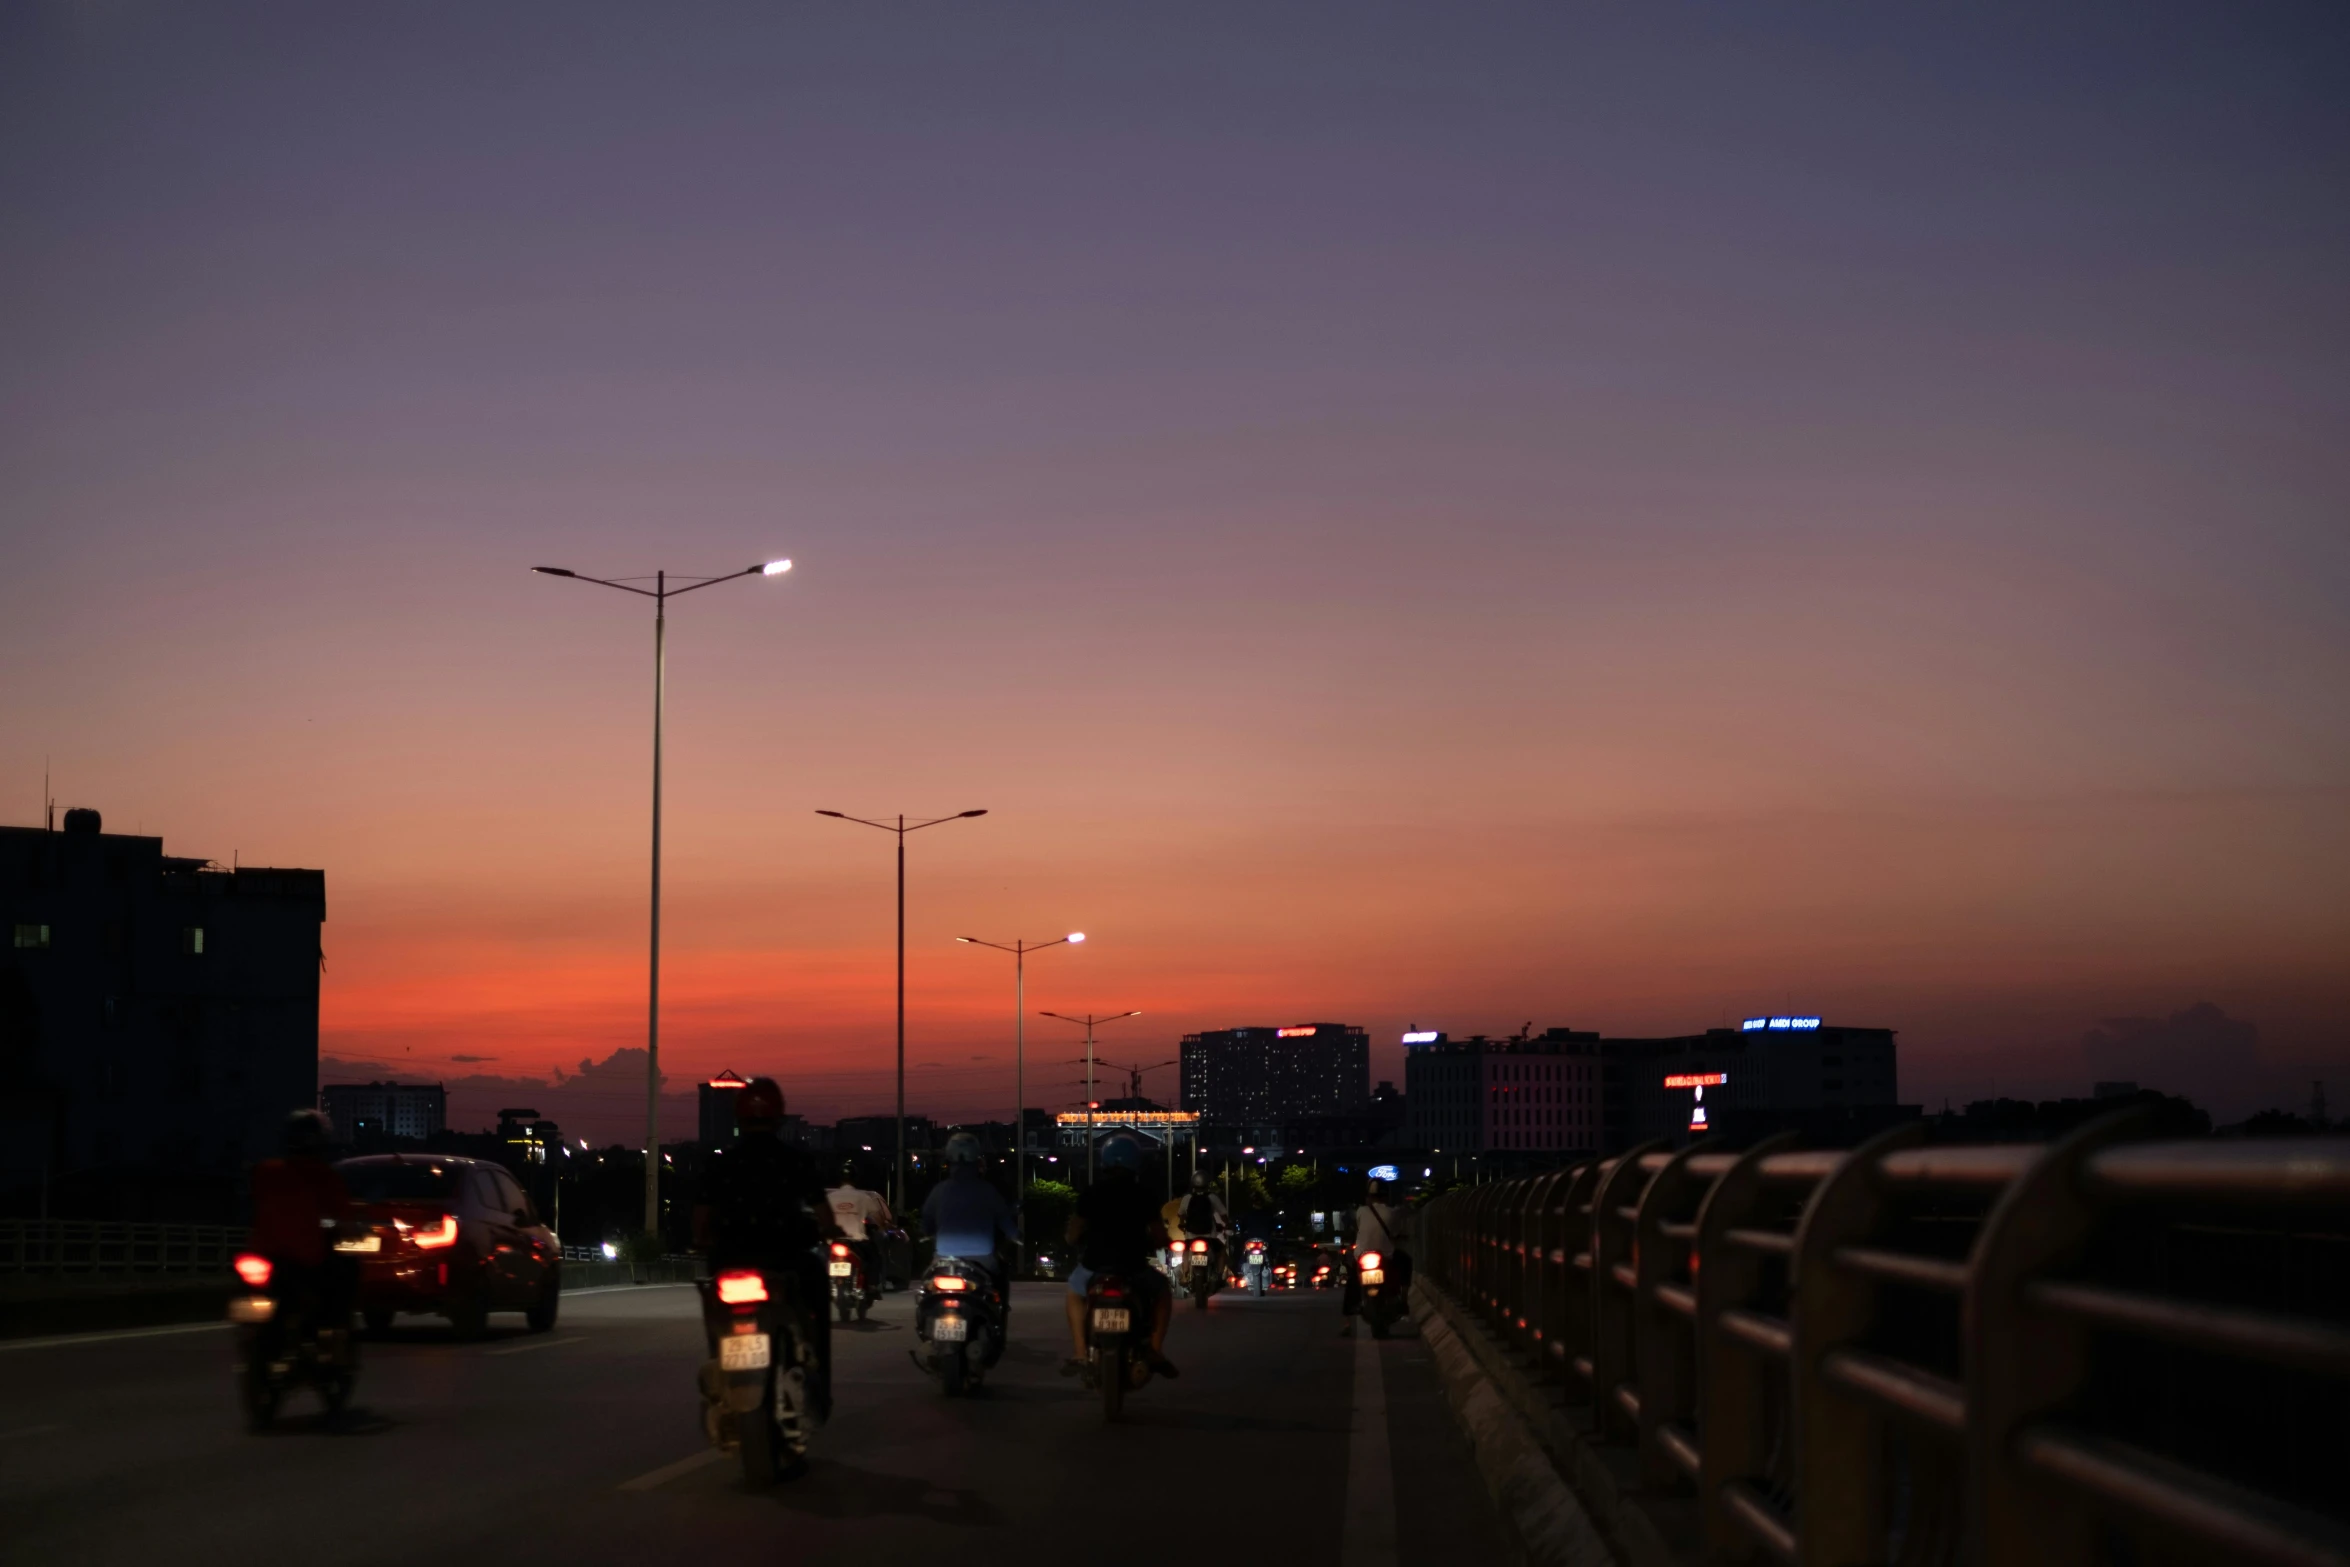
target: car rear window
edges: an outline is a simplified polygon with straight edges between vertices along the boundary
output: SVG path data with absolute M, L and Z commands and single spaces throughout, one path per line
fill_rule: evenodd
M 338 1166 L 354 1199 L 365 1201 L 440 1200 L 450 1199 L 457 1193 L 460 1171 L 455 1167 L 413 1162 L 389 1163 L 357 1162 Z

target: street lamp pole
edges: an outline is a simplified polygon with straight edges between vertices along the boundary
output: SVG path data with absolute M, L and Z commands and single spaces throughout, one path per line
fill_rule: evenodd
M 1015 956 L 1016 990 L 1015 1008 L 1016 1046 L 1014 1134 L 1016 1159 L 1015 1212 L 1025 1200 L 1024 986 L 1024 961 L 1027 954 L 1063 944 L 1080 945 L 1087 939 L 1083 932 L 1073 932 L 1054 941 L 1031 944 L 1019 939 L 1009 946 L 966 936 L 956 938 L 958 942 L 1010 953 Z
M 665 626 L 667 598 L 723 582 L 751 576 L 774 577 L 790 572 L 792 561 L 782 558 L 734 572 L 691 580 L 678 589 L 668 588 L 665 571 L 656 571 L 651 590 L 626 580 L 593 578 L 566 568 L 542 566 L 531 568 L 536 573 L 600 585 L 655 599 L 655 700 L 653 748 L 647 1047 L 647 1108 L 645 1154 L 645 1232 L 659 1234 L 659 1005 L 664 726 L 665 712 Z
M 955 820 L 985 816 L 986 809 L 968 810 L 942 817 L 909 824 L 901 813 L 894 822 L 853 817 L 839 811 L 819 809 L 815 814 L 869 826 L 896 835 L 897 948 L 896 963 L 896 1164 L 891 1202 L 894 1210 L 904 1211 L 907 1175 L 905 1079 L 905 835 L 911 832 Z
M 1039 1015 L 1082 1025 L 1086 1030 L 1088 1186 L 1092 1186 L 1096 1177 L 1096 1153 L 1094 1144 L 1096 1095 L 1094 1030 L 1098 1024 L 1141 1015 L 1140 1009 L 1115 1014 L 1073 1016 L 1042 1010 Z

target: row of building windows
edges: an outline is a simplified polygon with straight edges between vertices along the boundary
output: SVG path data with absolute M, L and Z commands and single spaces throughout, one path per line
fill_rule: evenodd
M 44 923 L 19 922 L 13 925 L 13 947 L 18 950 L 49 950 L 52 944 L 52 927 Z M 198 924 L 181 927 L 180 949 L 185 955 L 202 956 L 206 951 L 206 928 Z M 108 932 L 110 950 L 119 949 L 118 928 L 110 925 Z

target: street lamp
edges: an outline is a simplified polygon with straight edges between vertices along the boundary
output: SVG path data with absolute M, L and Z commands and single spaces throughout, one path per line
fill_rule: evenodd
M 1016 1041 L 1016 1068 L 1014 1128 L 1016 1159 L 1015 1212 L 1025 1199 L 1024 986 L 1024 959 L 1027 954 L 1063 944 L 1080 945 L 1087 939 L 1083 932 L 1074 932 L 1053 941 L 1030 944 L 1018 939 L 1009 946 L 966 936 L 955 938 L 960 943 L 982 946 L 1015 955 L 1016 988 L 1015 1005 Z
M 721 582 L 752 576 L 775 578 L 791 571 L 792 561 L 783 558 L 717 576 L 687 580 L 684 587 L 668 589 L 665 572 L 655 572 L 653 589 L 645 589 L 632 581 L 594 578 L 566 568 L 543 566 L 531 568 L 536 573 L 591 583 L 655 599 L 655 704 L 653 737 L 650 927 L 649 945 L 645 1232 L 659 1234 L 659 1073 L 658 1069 L 661 885 L 663 728 L 665 700 L 665 600 Z
M 1094 1144 L 1094 1117 L 1096 1109 L 1094 1031 L 1099 1024 L 1142 1015 L 1138 1009 L 1116 1014 L 1072 1016 L 1041 1010 L 1040 1015 L 1081 1025 L 1086 1028 L 1088 1185 L 1093 1184 L 1096 1176 L 1096 1156 Z
M 851 817 L 840 811 L 817 810 L 815 814 L 871 827 L 896 834 L 897 946 L 896 977 L 896 1088 L 897 1146 L 892 1207 L 902 1211 L 905 1201 L 907 1155 L 905 1097 L 905 834 L 958 819 L 974 818 L 988 814 L 983 808 L 910 824 L 902 814 L 892 822 Z

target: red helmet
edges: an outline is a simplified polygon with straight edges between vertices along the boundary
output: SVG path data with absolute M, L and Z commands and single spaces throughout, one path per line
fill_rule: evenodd
M 777 1122 L 783 1117 L 785 1106 L 784 1095 L 773 1078 L 759 1077 L 752 1080 L 736 1094 L 734 1109 L 738 1126 L 756 1121 Z

